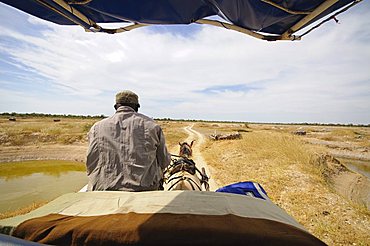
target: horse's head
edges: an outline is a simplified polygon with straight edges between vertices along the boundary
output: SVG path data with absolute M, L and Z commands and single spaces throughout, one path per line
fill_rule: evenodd
M 186 142 L 181 143 L 179 142 L 180 147 L 179 156 L 188 158 L 192 156 L 192 146 L 194 142 L 194 140 L 189 144 Z

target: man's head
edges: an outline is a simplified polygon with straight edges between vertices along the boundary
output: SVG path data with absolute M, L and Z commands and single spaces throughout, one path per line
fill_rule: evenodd
M 114 106 L 115 109 L 118 109 L 118 107 L 123 106 L 128 106 L 132 108 L 137 112 L 140 105 L 138 100 L 138 96 L 133 92 L 128 90 L 124 90 L 116 94 L 116 103 Z

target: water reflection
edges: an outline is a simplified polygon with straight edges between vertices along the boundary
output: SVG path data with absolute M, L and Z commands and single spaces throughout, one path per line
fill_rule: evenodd
M 87 179 L 84 165 L 80 163 L 55 161 L 31 161 L 33 162 L 21 163 L 4 163 L 0 164 L 0 212 L 11 211 L 30 205 L 34 202 L 47 201 L 54 199 L 59 196 L 66 193 L 78 191 L 80 189 L 87 183 Z
M 58 177 L 62 175 L 63 173 L 71 171 L 86 171 L 85 166 L 83 163 L 71 161 L 49 160 L 31 160 L 33 161 L 28 161 L 5 163 L 0 163 L 0 178 L 4 178 L 7 180 L 21 177 L 29 175 L 36 173 L 43 173 L 47 175 Z

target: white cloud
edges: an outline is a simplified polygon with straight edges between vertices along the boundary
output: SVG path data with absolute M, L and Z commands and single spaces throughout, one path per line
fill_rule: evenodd
M 140 96 L 143 112 L 156 117 L 165 117 L 255 121 L 286 122 L 294 121 L 323 122 L 346 122 L 369 123 L 370 95 L 370 49 L 368 45 L 370 38 L 370 31 L 363 28 L 370 25 L 370 19 L 357 11 L 343 18 L 340 25 L 329 23 L 298 42 L 269 42 L 257 40 L 239 33 L 214 27 L 204 26 L 190 37 L 168 33 L 156 33 L 147 28 L 137 29 L 126 33 L 113 35 L 85 33 L 81 27 L 61 26 L 51 24 L 33 17 L 28 18 L 29 23 L 38 26 L 45 26 L 40 36 L 31 36 L 18 30 L 0 26 L 2 30 L 0 37 L 15 40 L 13 45 L 0 43 L 0 51 L 9 54 L 13 59 L 8 63 L 16 63 L 50 80 L 54 87 L 53 92 L 57 94 L 59 111 L 87 114 L 111 114 L 114 94 L 121 89 L 130 89 L 136 91 Z M 231 86 L 248 84 L 259 89 L 246 91 L 224 90 L 217 93 L 200 93 L 199 91 L 216 86 Z M 36 112 L 39 108 L 46 112 L 54 110 L 46 99 L 44 107 L 32 107 L 37 104 L 34 97 L 28 95 L 30 101 L 27 110 Z M 0 100 L 0 111 L 10 111 L 7 107 L 6 100 L 3 96 Z M 63 103 L 63 98 L 79 98 L 74 102 Z M 7 95 L 14 93 L 10 90 Z

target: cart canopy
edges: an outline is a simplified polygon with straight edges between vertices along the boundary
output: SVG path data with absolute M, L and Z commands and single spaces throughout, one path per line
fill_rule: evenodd
M 304 35 L 293 35 L 298 31 L 323 18 L 325 22 L 336 17 L 335 16 L 362 0 L 286 0 L 108 0 L 0 0 L 2 2 L 42 19 L 63 25 L 80 25 L 87 31 L 113 33 L 123 32 L 147 25 L 170 24 L 188 24 L 195 23 L 212 25 L 241 32 L 257 38 L 270 41 L 279 40 L 298 40 Z M 129 24 L 120 28 L 112 29 L 103 28 L 99 23 L 114 23 L 116 22 L 125 22 Z

